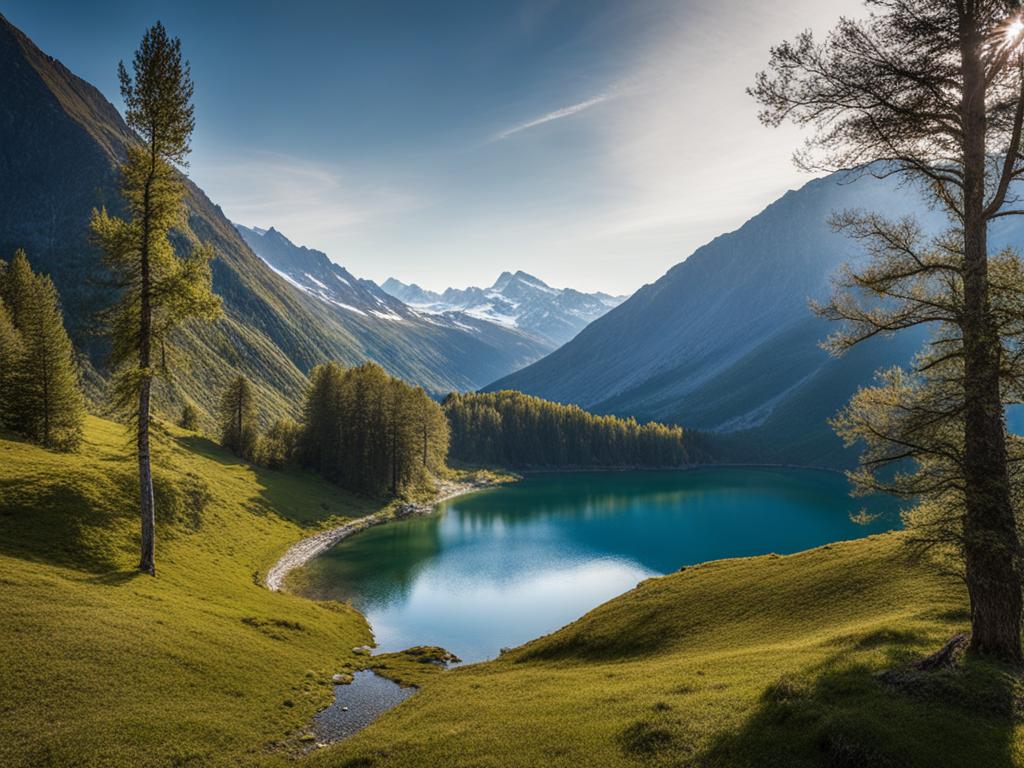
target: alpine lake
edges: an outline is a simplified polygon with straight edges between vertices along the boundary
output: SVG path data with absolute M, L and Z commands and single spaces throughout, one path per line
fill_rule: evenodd
M 850 498 L 848 481 L 841 474 L 807 469 L 727 467 L 674 471 L 601 472 L 533 474 L 514 484 L 479 491 L 444 503 L 430 516 L 409 518 L 365 530 L 310 561 L 290 579 L 291 589 L 309 597 L 351 602 L 368 618 L 378 645 L 374 652 L 394 651 L 417 645 L 441 646 L 468 662 L 480 661 L 567 624 L 598 605 L 634 587 L 640 581 L 704 561 L 773 553 L 784 554 L 898 528 L 900 503 L 889 497 Z M 863 510 L 869 522 L 851 519 Z

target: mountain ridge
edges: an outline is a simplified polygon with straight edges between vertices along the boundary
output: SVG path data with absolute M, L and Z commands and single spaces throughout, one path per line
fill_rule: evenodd
M 889 215 L 914 214 L 931 226 L 937 226 L 936 218 L 893 180 L 880 180 L 864 174 L 824 176 L 782 195 L 734 231 L 719 235 L 582 331 L 575 339 L 536 363 L 486 386 L 485 391 L 509 388 L 602 413 L 665 421 L 725 436 L 726 457 L 747 461 L 849 465 L 853 457 L 830 431 L 827 421 L 859 386 L 869 384 L 876 369 L 907 362 L 924 339 L 923 331 L 871 342 L 839 359 L 831 358 L 818 347 L 832 328 L 811 313 L 807 300 L 827 297 L 835 270 L 844 262 L 857 263 L 865 257 L 861 250 L 827 225 L 832 211 L 853 208 L 885 210 Z
M 462 289 L 450 287 L 439 293 L 389 277 L 381 286 L 383 290 L 417 310 L 430 315 L 455 311 L 541 336 L 557 346 L 569 341 L 591 322 L 622 302 L 627 297 L 610 295 L 602 292 L 586 293 L 570 288 L 554 288 L 538 278 L 522 270 L 503 271 L 489 288 L 473 286 Z
M 211 266 L 214 291 L 223 298 L 224 318 L 212 324 L 186 323 L 175 338 L 190 366 L 179 376 L 159 386 L 158 405 L 166 413 L 186 402 L 194 402 L 210 413 L 217 407 L 217 391 L 234 375 L 245 374 L 254 381 L 264 417 L 295 413 L 310 367 L 331 358 L 351 366 L 372 358 L 393 374 L 440 394 L 453 389 L 473 389 L 543 353 L 543 348 L 507 351 L 478 341 L 476 329 L 417 327 L 409 331 L 379 317 L 356 322 L 284 280 L 254 254 L 217 205 L 185 177 L 187 221 L 171 238 L 179 252 L 196 239 L 213 244 L 217 255 Z M 0 258 L 9 258 L 16 248 L 24 248 L 36 269 L 51 275 L 61 295 L 67 321 L 95 400 L 102 401 L 102 379 L 106 371 L 106 342 L 96 318 L 115 296 L 98 251 L 89 239 L 89 218 L 93 208 L 106 207 L 114 216 L 123 214 L 118 167 L 130 142 L 137 140 L 112 104 L 98 90 L 38 47 L 0 14 L 0 164 L 0 178 L 13 181 L 0 187 Z

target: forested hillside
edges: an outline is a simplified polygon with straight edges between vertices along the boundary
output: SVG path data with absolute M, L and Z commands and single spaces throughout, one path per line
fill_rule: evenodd
M 682 428 L 655 423 L 640 424 L 636 420 L 590 414 L 577 406 L 558 404 L 512 391 L 502 391 L 496 393 L 450 394 L 443 403 L 451 430 L 450 456 L 457 461 L 520 468 L 679 467 L 693 460 L 699 452 L 690 446 Z

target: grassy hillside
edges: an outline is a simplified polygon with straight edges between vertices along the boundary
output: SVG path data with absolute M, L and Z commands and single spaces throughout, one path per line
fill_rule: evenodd
M 347 606 L 317 603 L 265 590 L 255 579 L 291 542 L 330 519 L 365 514 L 373 508 L 310 476 L 257 470 L 234 459 L 199 437 L 174 430 L 160 432 L 157 451 L 158 579 L 135 574 L 137 525 L 130 499 L 135 488 L 128 440 L 121 426 L 91 417 L 82 453 L 66 456 L 10 439 L 0 439 L 0 570 L 0 766 L 194 766 L 264 764 L 286 759 L 271 743 L 300 734 L 315 711 L 331 700 L 330 675 L 352 660 L 351 649 L 371 640 L 364 618 Z
M 414 697 L 347 742 L 300 757 L 300 740 L 313 714 L 331 699 L 330 674 L 360 664 L 351 649 L 371 639 L 366 623 L 353 609 L 266 591 L 257 577 L 294 539 L 329 522 L 374 509 L 305 474 L 255 470 L 193 434 L 162 427 L 158 437 L 159 578 L 135 575 L 136 524 L 130 502 L 134 487 L 129 447 L 122 427 L 91 417 L 84 452 L 68 457 L 0 436 L 0 596 L 0 765 L 7 766 L 356 766 L 780 766 L 1024 766 L 1024 742 L 1012 712 L 1019 711 L 1020 684 L 998 668 L 971 662 L 963 672 L 911 677 L 898 691 L 880 684 L 874 675 L 934 649 L 967 625 L 966 598 L 957 583 L 901 558 L 897 534 L 825 547 L 798 555 L 719 561 L 646 582 L 560 631 L 507 653 L 494 662 L 438 673 L 415 654 L 397 654 L 375 661 L 385 674 L 424 685 Z
M 1020 729 L 1007 713 L 1020 690 L 998 669 L 971 663 L 963 673 L 946 673 L 911 683 L 916 695 L 887 689 L 872 674 L 933 650 L 966 625 L 965 596 L 956 584 L 897 558 L 898 535 L 886 535 L 785 557 L 772 556 L 710 563 L 646 582 L 562 630 L 510 652 L 493 662 L 442 674 L 409 701 L 348 742 L 314 756 L 316 766 L 736 766 L 794 768 L 805 766 L 1007 766 L 1024 764 Z

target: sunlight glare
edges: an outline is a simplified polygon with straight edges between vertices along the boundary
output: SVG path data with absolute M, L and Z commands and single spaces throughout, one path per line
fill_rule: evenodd
M 1005 33 L 1007 42 L 1015 42 L 1019 41 L 1022 33 L 1024 33 L 1024 20 L 1018 19 L 1008 25 Z

